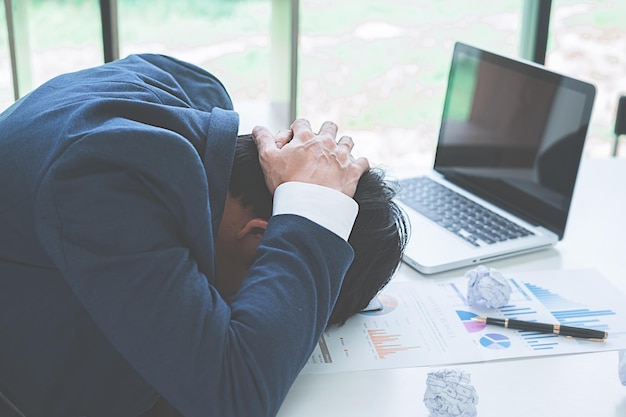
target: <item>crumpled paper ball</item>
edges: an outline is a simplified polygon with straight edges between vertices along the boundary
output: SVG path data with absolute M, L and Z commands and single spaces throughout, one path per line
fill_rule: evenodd
M 624 386 L 626 387 L 626 350 L 620 350 L 619 353 L 619 363 L 617 367 L 617 372 L 619 375 L 619 379 Z
M 465 277 L 469 279 L 468 283 L 467 296 L 468 303 L 472 306 L 483 306 L 489 308 L 498 308 L 506 305 L 509 301 L 511 291 L 511 287 L 501 273 L 494 269 L 481 265 L 465 273 Z
M 470 374 L 463 371 L 452 369 L 446 369 L 428 373 L 426 391 L 424 397 L 424 403 L 429 410 L 432 417 L 475 417 L 477 414 L 476 405 L 478 402 L 478 396 L 475 389 L 470 382 Z

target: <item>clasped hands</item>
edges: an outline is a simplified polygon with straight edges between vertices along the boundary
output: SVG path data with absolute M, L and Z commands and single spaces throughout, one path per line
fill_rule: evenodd
M 309 121 L 304 119 L 298 119 L 292 123 L 290 130 L 281 130 L 275 136 L 266 127 L 258 126 L 253 129 L 252 134 L 258 149 L 260 162 L 268 189 L 272 194 L 279 185 L 286 182 L 293 181 L 315 184 L 331 188 L 353 197 L 360 177 L 370 168 L 368 160 L 364 157 L 354 158 L 351 152 L 354 146 L 352 139 L 348 136 L 343 136 L 336 142 L 336 138 L 338 129 L 335 123 L 328 121 L 323 123 L 318 133 L 312 131 Z

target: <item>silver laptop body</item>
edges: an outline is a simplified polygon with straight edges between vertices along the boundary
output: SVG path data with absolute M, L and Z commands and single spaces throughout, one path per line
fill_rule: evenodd
M 461 43 L 455 43 L 433 170 L 425 176 L 436 184 L 413 177 L 401 180 L 397 202 L 408 214 L 411 225 L 411 235 L 404 257 L 405 262 L 424 274 L 436 273 L 551 247 L 563 238 L 573 192 L 595 96 L 595 88 L 590 84 L 551 71 L 537 64 L 492 53 Z M 440 196 L 438 183 L 453 191 Z M 459 201 L 470 208 L 460 212 L 456 205 Z M 486 213 L 474 204 L 484 207 L 495 214 Z M 471 223 L 466 223 L 471 216 L 479 218 Z M 455 212 L 446 215 L 453 205 Z M 444 215 L 438 209 L 445 205 Z

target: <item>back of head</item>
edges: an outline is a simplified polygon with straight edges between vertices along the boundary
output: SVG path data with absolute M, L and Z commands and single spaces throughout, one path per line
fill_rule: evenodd
M 268 220 L 272 213 L 273 204 L 271 195 L 266 185 L 259 160 L 258 151 L 253 139 L 251 135 L 240 135 L 237 139 L 234 159 L 228 191 L 231 196 L 237 199 L 245 207 L 250 207 L 256 216 Z
M 384 180 L 383 170 L 370 169 L 359 180 L 354 198 L 359 205 L 359 211 L 348 241 L 354 250 L 355 256 L 344 280 L 338 299 L 329 319 L 329 325 L 341 325 L 350 317 L 366 307 L 369 302 L 388 282 L 399 265 L 408 239 L 408 229 L 407 222 L 403 213 L 393 200 L 395 189 Z M 244 206 L 252 207 L 259 217 L 270 216 L 272 207 L 271 196 L 266 187 L 258 159 L 258 153 L 251 135 L 239 135 L 229 190 L 232 196 L 239 199 Z
M 408 239 L 408 224 L 403 213 L 393 200 L 395 189 L 384 180 L 383 170 L 369 169 L 359 180 L 354 198 L 359 205 L 359 210 L 349 240 L 355 254 L 354 260 L 347 273 L 338 299 L 328 324 L 342 324 L 350 317 L 366 307 L 369 302 L 388 282 L 399 265 Z

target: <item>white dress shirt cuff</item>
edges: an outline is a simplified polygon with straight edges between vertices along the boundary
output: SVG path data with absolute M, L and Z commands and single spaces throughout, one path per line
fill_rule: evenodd
M 355 200 L 339 191 L 319 185 L 299 182 L 289 182 L 281 184 L 275 191 L 273 202 L 273 215 L 286 214 L 292 214 L 304 217 L 324 227 L 347 241 L 352 230 L 358 211 L 358 205 Z

